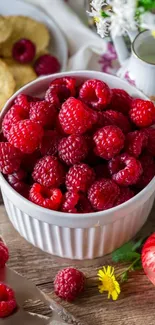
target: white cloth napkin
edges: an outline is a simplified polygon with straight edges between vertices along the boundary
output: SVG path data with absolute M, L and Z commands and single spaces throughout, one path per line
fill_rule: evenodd
M 96 70 L 96 66 L 92 64 L 98 60 L 95 56 L 98 56 L 106 52 L 107 46 L 106 41 L 102 39 L 95 33 L 86 26 L 72 8 L 63 0 L 24 0 L 34 5 L 38 6 L 43 10 L 56 21 L 66 38 L 68 45 L 69 54 L 70 56 L 68 61 L 68 65 L 67 70 L 76 70 L 85 69 Z M 73 9 L 76 1 L 78 0 L 74 0 Z M 83 6 L 83 12 L 85 9 Z

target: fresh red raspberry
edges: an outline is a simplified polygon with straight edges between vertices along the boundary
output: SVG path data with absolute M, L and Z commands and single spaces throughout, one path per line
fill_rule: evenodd
M 133 197 L 134 197 L 134 192 L 128 187 L 120 187 L 120 193 L 118 198 L 115 203 L 115 206 L 117 206 L 127 201 Z
M 113 207 L 115 202 L 117 199 L 119 195 L 120 191 L 118 185 L 113 181 L 109 179 L 100 179 L 102 180 L 98 180 L 93 183 L 88 192 L 88 198 L 93 208 L 98 211 L 103 210 L 105 210 Z
M 38 122 L 44 127 L 46 127 L 51 128 L 54 124 L 56 117 L 56 110 L 54 106 L 45 101 L 41 101 L 32 103 L 31 104 L 30 110 L 29 114 L 30 120 L 37 122 Z
M 118 111 L 126 115 L 127 115 L 131 107 L 132 99 L 132 98 L 127 92 L 122 89 L 112 89 L 112 98 L 109 107 L 109 109 L 116 111 Z
M 69 77 L 65 76 L 67 77 L 58 78 L 54 79 L 51 83 L 50 86 L 57 85 L 66 87 L 70 92 L 70 96 L 75 96 L 76 94 L 76 79 L 71 77 Z
M 110 171 L 109 173 L 108 163 L 101 163 L 103 164 L 99 164 L 95 166 L 94 167 L 95 172 L 96 176 L 96 179 L 107 178 L 111 178 Z
M 17 306 L 15 297 L 14 292 L 11 288 L 2 283 L 0 283 L 0 318 L 3 318 L 11 315 Z
M 18 41 L 13 45 L 12 54 L 13 58 L 17 61 L 21 63 L 27 63 L 32 62 L 34 58 L 36 53 L 36 49 L 35 44 L 31 41 L 27 39 L 22 39 Z
M 127 186 L 136 184 L 141 175 L 143 171 L 140 161 L 133 157 L 125 153 L 112 159 L 109 163 L 109 169 L 112 175 L 113 180 L 119 185 L 122 186 Z
M 19 169 L 18 171 L 13 173 L 13 174 L 8 175 L 8 178 L 7 179 L 10 185 L 18 192 L 22 192 L 25 188 L 25 181 L 27 177 L 27 173 L 23 169 Z
M 0 268 L 4 268 L 6 263 L 7 263 L 7 262 L 9 258 L 9 252 L 7 247 L 1 240 L 0 242 Z
M 42 156 L 49 155 L 56 155 L 58 152 L 58 145 L 61 139 L 61 137 L 56 130 L 46 130 L 42 139 L 40 147 L 40 151 L 42 155 Z
M 89 108 L 83 103 L 79 100 L 72 97 L 68 98 L 63 104 L 61 109 L 59 113 L 59 120 L 62 127 L 65 133 L 70 134 L 82 134 L 86 132 L 87 130 L 91 129 L 93 125 L 97 122 L 97 113 Z
M 88 105 L 97 110 L 102 110 L 110 103 L 112 95 L 112 93 L 110 89 L 107 84 L 102 81 L 96 79 L 92 79 L 84 82 L 80 89 L 79 94 L 79 98 L 83 101 Z
M 61 209 L 62 212 L 73 213 L 77 213 L 77 209 L 76 206 L 78 203 L 80 196 L 77 192 L 78 191 L 68 191 L 70 192 L 66 192 L 64 198 L 63 203 Z
M 86 157 L 88 153 L 88 148 L 87 143 L 83 135 L 71 135 L 66 138 L 63 138 L 59 143 L 58 148 L 58 152 L 59 156 L 63 162 L 64 161 L 67 165 L 73 165 L 78 163 L 84 160 Z
M 125 115 L 120 112 L 111 110 L 106 110 L 108 111 L 98 112 L 98 120 L 97 125 L 100 127 L 102 127 L 110 125 L 114 125 L 119 127 L 123 132 L 123 133 L 127 133 L 131 131 L 131 124 L 129 120 Z
M 33 152 L 38 148 L 40 143 L 43 136 L 43 131 L 42 127 L 39 123 L 29 120 L 24 120 L 18 122 L 12 126 L 8 135 L 8 139 L 11 144 L 15 147 L 21 150 L 21 152 L 29 154 Z
M 70 97 L 70 91 L 66 86 L 59 84 L 54 84 L 56 85 L 51 85 L 48 89 L 45 94 L 45 100 L 50 103 L 54 105 L 56 108 L 60 109 L 61 105 L 64 101 Z
M 152 180 L 155 175 L 155 163 L 153 157 L 151 155 L 147 154 L 144 153 L 139 159 L 143 169 L 143 173 L 140 177 L 137 183 L 136 184 L 136 188 L 142 189 L 148 185 L 151 180 Z
M 125 142 L 125 146 L 126 152 L 130 154 L 131 156 L 135 156 L 137 158 L 142 152 L 144 148 L 146 148 L 148 142 L 148 138 L 146 134 L 143 132 L 136 130 L 138 131 L 131 132 L 127 134 Z
M 80 293 L 84 291 L 85 282 L 85 278 L 83 273 L 78 270 L 74 268 L 69 267 L 59 271 L 56 276 L 54 282 L 54 290 L 56 295 L 60 297 L 60 298 L 68 301 L 72 301 L 76 299 L 79 295 Z
M 77 205 L 76 204 L 77 213 L 89 213 L 94 212 L 94 211 L 90 203 L 90 202 L 86 196 L 82 193 L 80 193 L 80 195 Z
M 25 110 L 28 112 L 29 112 L 30 106 L 29 101 L 29 97 L 26 95 L 21 93 L 21 94 L 18 95 L 15 99 L 14 103 L 21 106 Z
M 68 191 L 76 191 L 87 192 L 88 189 L 94 181 L 95 179 L 95 174 L 93 169 L 86 164 L 81 164 L 83 163 L 72 166 L 71 168 L 70 168 L 66 176 L 66 186 Z
M 34 69 L 36 73 L 38 76 L 51 74 L 56 73 L 60 71 L 60 64 L 57 58 L 49 54 L 45 54 L 41 56 L 36 60 L 36 61 L 34 65 Z
M 46 187 L 59 187 L 59 185 L 64 183 L 64 168 L 63 166 L 56 157 L 52 156 L 45 156 L 38 161 L 35 166 L 34 169 L 32 176 L 35 182 L 37 182 Z
M 124 145 L 125 138 L 123 133 L 120 128 L 119 128 L 116 126 L 105 126 L 97 131 L 94 136 L 93 139 L 95 143 L 96 146 L 94 150 L 97 155 L 107 160 L 108 160 L 119 154 L 122 149 L 123 149 Z
M 12 146 L 10 143 L 6 142 L 0 142 L 0 171 L 5 174 L 11 174 L 19 169 L 21 162 L 22 156 L 20 151 Z
M 37 162 L 41 157 L 41 152 L 40 154 L 39 150 L 34 151 L 32 154 L 24 154 L 22 159 L 21 166 L 24 170 L 30 173 L 33 171 L 34 167 Z
M 4 117 L 2 124 L 2 130 L 5 137 L 8 138 L 8 135 L 13 124 L 15 124 L 20 121 L 24 120 L 28 118 L 28 113 L 24 108 L 19 105 L 16 104 L 11 107 L 11 108 Z
M 60 207 L 62 199 L 62 194 L 60 189 L 54 188 L 48 188 L 37 183 L 34 183 L 30 190 L 29 195 L 29 199 L 34 203 L 45 208 L 53 210 L 58 210 Z
M 155 156 L 155 129 L 151 127 L 151 128 L 144 129 L 143 132 L 147 135 L 148 139 L 147 150 L 151 155 Z
M 137 126 L 141 128 L 151 126 L 155 121 L 155 108 L 154 104 L 150 101 L 139 99 L 134 99 L 132 102 L 131 108 L 129 114 L 131 121 Z

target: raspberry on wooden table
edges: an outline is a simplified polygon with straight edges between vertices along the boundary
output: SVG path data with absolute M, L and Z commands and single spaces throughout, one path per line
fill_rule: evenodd
M 20 121 L 27 119 L 29 116 L 27 111 L 21 106 L 17 104 L 16 104 L 11 107 L 11 108 L 6 114 L 2 122 L 2 130 L 5 137 L 8 138 L 8 135 L 13 124 L 15 124 Z
M 30 153 L 34 152 L 39 146 L 44 133 L 43 130 L 42 126 L 38 123 L 30 120 L 24 120 L 18 122 L 12 126 L 8 135 L 8 139 L 11 144 L 15 147 L 21 150 L 21 152 L 29 154 Z
M 95 179 L 95 173 L 93 169 L 88 165 L 83 163 L 84 164 L 80 163 L 82 164 L 78 164 L 71 167 L 66 175 L 66 186 L 69 192 L 70 191 L 76 191 L 87 192 L 88 189 L 94 181 Z
M 120 187 L 120 193 L 118 198 L 115 203 L 115 206 L 117 206 L 127 201 L 133 197 L 134 197 L 134 192 L 128 187 Z
M 88 192 L 88 198 L 93 208 L 98 211 L 105 210 L 113 207 L 119 195 L 120 191 L 120 190 L 117 184 L 112 180 L 103 178 L 103 179 L 95 181 L 90 188 Z
M 106 126 L 98 130 L 94 135 L 93 139 L 95 143 L 95 149 L 94 149 L 96 154 L 101 157 L 108 160 L 119 154 L 122 149 L 123 149 L 124 145 L 125 138 L 123 133 L 119 127 L 110 125 L 112 126 Z
M 144 155 L 143 153 L 139 159 L 143 169 L 143 173 L 140 177 L 137 183 L 136 184 L 136 188 L 138 188 L 142 189 L 148 185 L 151 180 L 152 180 L 155 175 L 155 162 L 153 158 L 150 154 L 144 153 Z
M 134 99 L 132 102 L 131 109 L 129 113 L 130 118 L 131 120 L 136 126 L 141 128 L 151 126 L 155 121 L 155 108 L 154 104 L 150 101 L 139 99 Z
M 148 139 L 147 134 L 141 131 L 136 130 L 136 131 L 128 133 L 126 136 L 125 144 L 125 148 L 126 152 L 133 156 L 137 157 L 142 153 L 143 149 L 147 147 L 148 141 Z
M 46 187 L 59 187 L 60 185 L 64 183 L 64 179 L 65 173 L 63 165 L 59 162 L 58 158 L 57 158 L 53 156 L 46 156 L 38 160 L 38 161 L 35 166 L 32 175 L 34 181 Z
M 36 73 L 38 76 L 51 74 L 56 73 L 60 71 L 60 64 L 57 58 L 49 54 L 43 54 L 45 55 L 41 55 L 35 62 L 34 65 L 34 69 Z
M 109 107 L 109 109 L 116 111 L 118 111 L 126 115 L 127 115 L 131 107 L 132 99 L 132 98 L 125 90 L 121 89 L 112 89 L 112 98 Z
M 66 163 L 68 165 L 73 165 L 78 163 L 84 160 L 86 157 L 88 153 L 88 149 L 87 142 L 84 136 L 80 135 L 71 135 L 67 137 L 62 139 L 59 143 L 58 148 L 58 152 L 60 159 Z
M 76 79 L 71 77 L 69 77 L 65 76 L 67 77 L 58 78 L 54 79 L 51 83 L 50 86 L 56 86 L 54 85 L 62 86 L 66 88 L 70 91 L 70 96 L 75 96 L 76 94 Z
M 78 203 L 80 196 L 77 191 L 70 191 L 66 192 L 64 197 L 61 209 L 62 212 L 73 213 L 77 213 L 77 209 L 76 206 Z
M 13 173 L 13 174 L 8 175 L 7 179 L 10 185 L 18 192 L 24 191 L 22 190 L 25 189 L 25 184 L 26 186 L 25 181 L 26 183 L 27 174 L 25 170 L 21 169 L 17 170 L 19 171 Z
M 102 127 L 110 125 L 114 125 L 119 127 L 125 134 L 131 131 L 131 124 L 127 116 L 126 117 L 123 113 L 116 111 L 112 110 L 108 110 L 106 111 L 98 112 L 98 120 L 97 125 L 100 127 Z
M 48 89 L 45 94 L 45 100 L 50 103 L 54 105 L 56 108 L 60 109 L 61 105 L 64 101 L 70 97 L 70 91 L 66 86 L 59 84 L 52 84 Z
M 40 147 L 40 151 L 42 155 L 42 156 L 49 155 L 56 155 L 58 152 L 58 145 L 62 137 L 60 136 L 56 130 L 48 130 L 44 132 L 44 135 L 41 142 Z
M 0 243 L 0 268 L 4 268 L 4 267 L 7 262 L 9 258 L 9 252 L 7 247 L 1 240 Z
M 32 62 L 34 58 L 36 53 L 36 49 L 35 45 L 31 40 L 25 39 L 20 39 L 13 45 L 12 54 L 13 58 L 17 61 L 21 63 L 28 63 Z
M 121 155 L 113 158 L 110 162 L 109 160 L 109 169 L 112 175 L 113 180 L 119 185 L 122 186 L 127 186 L 136 184 L 140 177 L 143 171 L 140 161 L 133 157 L 128 154 L 125 153 Z
M 37 122 L 38 122 L 44 127 L 50 128 L 55 125 L 54 124 L 56 117 L 56 111 L 55 106 L 45 101 L 41 101 L 37 102 L 31 103 L 30 110 L 29 114 L 30 120 Z
M 110 103 L 111 99 L 111 90 L 108 86 L 107 84 L 102 81 L 96 79 L 92 79 L 84 82 L 80 89 L 79 94 L 79 98 L 94 109 L 98 110 L 102 110 Z
M 61 109 L 59 113 L 59 119 L 61 126 L 65 133 L 70 134 L 82 134 L 86 132 L 87 130 L 91 129 L 93 125 L 97 122 L 97 113 L 88 107 L 83 103 L 79 100 L 72 97 L 68 98 L 63 104 Z
M 44 186 L 37 183 L 34 183 L 30 190 L 29 195 L 29 199 L 34 203 L 45 208 L 53 210 L 58 210 L 60 207 L 62 200 L 62 194 L 60 189 L 56 188 L 48 188 Z
M 84 291 L 85 282 L 85 278 L 83 273 L 78 270 L 74 268 L 69 267 L 59 271 L 56 276 L 54 282 L 54 290 L 56 295 L 60 297 L 60 298 L 68 301 L 72 301 L 76 299 L 79 295 L 80 293 Z
M 0 142 L 0 171 L 5 174 L 11 174 L 19 169 L 21 163 L 22 155 L 20 151 L 12 146 L 10 143 L 6 142 Z
M 2 283 L 0 283 L 0 318 L 3 318 L 11 315 L 17 306 L 15 297 L 14 292 L 11 288 L 6 285 Z

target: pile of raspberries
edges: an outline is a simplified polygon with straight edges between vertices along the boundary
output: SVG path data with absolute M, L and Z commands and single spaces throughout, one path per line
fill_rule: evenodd
M 125 91 L 121 89 L 110 89 L 108 85 L 102 81 L 95 79 L 87 80 L 79 85 L 75 78 L 63 77 L 52 81 L 43 98 L 32 97 L 20 93 L 3 119 L 0 147 L 0 169 L 11 186 L 19 193 L 34 203 L 48 209 L 72 213 L 89 213 L 108 209 L 119 205 L 130 199 L 140 191 L 151 181 L 155 174 L 155 130 L 152 126 L 155 122 L 155 106 L 151 101 L 133 98 Z

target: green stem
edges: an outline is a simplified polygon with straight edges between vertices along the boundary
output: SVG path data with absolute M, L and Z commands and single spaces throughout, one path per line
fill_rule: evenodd
M 119 277 L 126 272 L 130 271 L 130 268 L 131 270 L 133 266 L 140 260 L 140 256 L 139 256 L 133 261 L 132 265 L 131 263 L 127 269 L 126 269 L 121 273 L 116 276 Z

